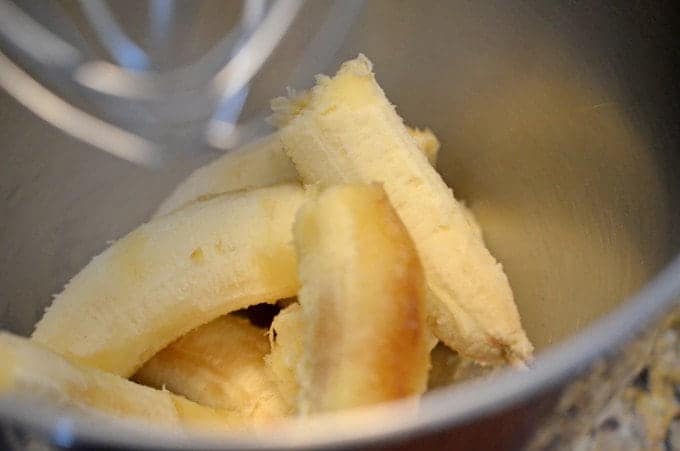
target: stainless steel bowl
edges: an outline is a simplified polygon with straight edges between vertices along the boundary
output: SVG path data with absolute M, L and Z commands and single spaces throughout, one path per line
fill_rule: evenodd
M 200 448 L 333 448 L 397 446 L 439 449 L 514 448 L 523 445 L 566 387 L 596 359 L 612 355 L 674 304 L 680 293 L 680 262 L 676 257 L 680 244 L 680 86 L 678 74 L 680 22 L 670 2 L 638 2 L 623 6 L 616 2 L 368 2 L 335 58 L 336 63 L 362 52 L 374 61 L 378 79 L 409 124 L 430 126 L 443 142 L 438 168 L 459 197 L 466 200 L 481 222 L 487 243 L 508 273 L 527 332 L 539 349 L 531 372 L 505 372 L 493 380 L 447 388 L 426 396 L 417 415 L 397 404 L 352 415 L 318 419 L 264 436 L 170 438 L 161 431 L 114 424 L 90 423 L 30 405 L 0 403 L 0 416 L 14 440 L 42 440 L 64 446 L 95 444 L 113 447 Z M 110 241 L 145 220 L 174 184 L 205 159 L 200 157 L 170 171 L 150 172 L 100 152 L 49 127 L 4 94 L 0 96 L 0 326 L 27 335 L 55 292 Z M 270 96 L 282 93 L 281 79 L 295 70 L 293 53 L 310 35 L 304 11 L 254 84 L 244 115 L 255 115 Z M 205 33 L 188 34 L 187 41 L 204 37 Z

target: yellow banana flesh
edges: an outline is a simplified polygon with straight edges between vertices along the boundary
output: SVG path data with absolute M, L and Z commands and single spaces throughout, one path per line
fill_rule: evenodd
M 102 414 L 125 420 L 139 420 L 180 429 L 187 427 L 200 428 L 218 431 L 242 427 L 240 418 L 230 413 L 202 406 L 168 392 L 139 385 L 115 375 L 90 368 L 78 366 L 38 344 L 25 338 L 2 332 L 0 336 L 0 397 L 17 396 L 31 399 L 62 408 L 68 408 L 87 416 Z
M 57 296 L 37 325 L 32 338 L 72 360 L 126 377 L 132 375 L 142 364 L 167 345 L 189 331 L 222 315 L 256 303 L 269 302 L 296 295 L 299 286 L 291 230 L 296 212 L 307 196 L 298 184 L 273 187 L 219 196 L 190 206 L 142 225 L 95 258 L 69 282 L 62 293 Z
M 420 394 L 425 390 L 429 365 L 429 340 L 425 319 L 425 286 L 421 265 L 411 239 L 380 185 L 350 185 L 329 188 L 300 209 L 294 227 L 294 238 L 299 261 L 300 290 L 298 297 L 302 309 L 303 333 L 303 355 L 296 372 L 299 385 L 298 411 L 303 414 L 356 407 Z
M 157 354 L 134 375 L 133 380 L 155 388 L 165 388 L 202 405 L 232 412 L 244 420 L 260 422 L 282 417 L 289 412 L 277 388 L 266 372 L 264 358 L 271 351 L 265 331 L 251 324 L 247 319 L 231 315 L 226 315 L 212 321 L 180 338 Z
M 286 98 L 273 101 L 273 121 L 280 126 L 279 132 L 285 152 L 290 156 L 303 183 L 325 186 L 344 183 L 383 183 L 388 196 L 416 244 L 425 272 L 428 289 L 430 326 L 437 337 L 461 354 L 482 363 L 497 363 L 505 361 L 518 364 L 531 358 L 533 348 L 522 327 L 509 282 L 500 265 L 486 248 L 481 237 L 467 219 L 465 210 L 424 156 L 376 81 L 369 60 L 362 55 L 356 59 L 345 63 L 333 78 L 319 76 L 303 107 L 287 108 Z
M 296 377 L 297 367 L 302 357 L 304 349 L 303 340 L 303 327 L 301 306 L 297 303 L 292 303 L 282 310 L 274 319 L 270 328 L 269 337 L 271 348 L 270 354 L 265 357 L 266 366 L 281 395 L 285 401 L 290 411 L 295 411 L 299 389 Z
M 173 191 L 157 210 L 154 217 L 161 216 L 184 206 L 203 196 L 246 189 L 252 189 L 297 181 L 297 174 L 290 160 L 284 153 L 278 134 L 274 133 L 235 150 L 229 152 L 195 171 Z M 408 128 L 409 132 L 414 138 L 418 146 L 432 164 L 435 164 L 440 146 L 438 139 L 430 129 Z

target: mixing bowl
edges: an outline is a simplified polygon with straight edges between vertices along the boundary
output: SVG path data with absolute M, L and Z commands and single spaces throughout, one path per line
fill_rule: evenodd
M 581 414 L 565 407 L 565 397 L 579 380 L 578 393 L 611 393 L 640 357 L 623 346 L 649 329 L 660 315 L 671 308 L 680 293 L 680 141 L 679 24 L 671 1 L 616 2 L 466 1 L 396 2 L 366 2 L 327 70 L 332 73 L 340 62 L 362 52 L 373 60 L 379 82 L 409 124 L 431 126 L 443 143 L 437 170 L 480 219 L 486 242 L 508 274 L 524 324 L 538 351 L 530 371 L 507 371 L 488 381 L 463 384 L 426 394 L 417 415 L 396 404 L 297 424 L 269 434 L 237 437 L 169 436 L 162 430 L 84 420 L 30 404 L 0 403 L 6 446 L 22 446 L 34 440 L 62 447 L 81 446 L 176 448 L 336 449 L 396 446 L 405 449 L 511 449 L 527 445 L 553 412 L 566 423 Z M 27 335 L 54 293 L 108 243 L 145 221 L 177 182 L 209 157 L 203 150 L 162 172 L 141 168 L 90 147 L 39 120 L 4 92 L 0 100 L 0 327 Z M 256 118 L 270 97 L 282 94 L 284 81 L 297 69 L 297 49 L 311 38 L 310 17 L 328 4 L 318 3 L 302 10 L 287 35 L 253 83 L 243 118 Z M 184 42 L 175 44 L 188 52 L 219 32 L 219 22 L 205 20 L 205 29 L 188 31 Z M 122 3 L 121 10 L 134 12 L 134 4 Z M 298 79 L 310 84 L 312 72 Z M 591 377 L 595 360 L 598 377 Z

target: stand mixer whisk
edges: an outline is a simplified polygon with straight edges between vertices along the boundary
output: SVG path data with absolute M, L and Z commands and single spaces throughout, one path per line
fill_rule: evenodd
M 196 155 L 200 148 L 215 151 L 229 149 L 262 133 L 266 126 L 263 112 L 244 122 L 239 120 L 253 80 L 308 6 L 319 9 L 320 4 L 305 5 L 302 0 L 248 0 L 216 4 L 162 0 L 129 3 L 100 0 L 29 2 L 0 0 L 0 84 L 12 96 L 37 115 L 63 131 L 107 152 L 142 166 L 161 167 Z M 323 71 L 330 62 L 361 8 L 362 0 L 323 4 L 318 27 L 296 53 L 296 69 L 289 75 L 288 84 L 294 84 L 303 77 Z M 210 20 L 213 24 L 208 46 L 183 59 L 172 45 L 193 39 Z

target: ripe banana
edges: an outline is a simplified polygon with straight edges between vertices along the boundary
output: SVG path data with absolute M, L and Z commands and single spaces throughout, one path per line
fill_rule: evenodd
M 292 226 L 296 212 L 307 196 L 300 186 L 291 184 L 219 196 L 190 206 L 142 225 L 95 258 L 69 282 L 62 293 L 57 296 L 37 325 L 32 338 L 72 360 L 126 377 L 132 375 L 142 364 L 167 345 L 187 332 L 224 314 L 258 303 L 294 296 L 298 290 L 295 252 L 292 245 Z
M 139 385 L 115 375 L 90 368 L 77 366 L 59 355 L 30 340 L 3 332 L 0 336 L 0 396 L 29 398 L 63 408 L 69 408 L 88 417 L 107 414 L 122 420 L 139 420 L 175 428 L 194 427 L 222 430 L 241 426 L 240 418 L 236 415 L 202 406 L 170 393 Z
M 291 158 L 302 181 L 323 186 L 342 183 L 359 183 L 382 182 L 389 198 L 414 240 L 424 268 L 427 281 L 430 326 L 439 338 L 461 354 L 483 363 L 509 362 L 518 364 L 531 358 L 532 346 L 522 328 L 510 286 L 501 266 L 487 250 L 482 239 L 467 220 L 465 211 L 441 178 L 418 149 L 413 138 L 375 80 L 370 61 L 361 54 L 357 59 L 344 63 L 334 78 L 319 76 L 302 107 L 288 107 L 286 99 L 276 99 L 273 103 L 273 122 L 280 126 L 279 135 L 285 151 Z
M 252 189 L 297 181 L 297 174 L 293 165 L 283 151 L 278 134 L 274 133 L 228 153 L 195 171 L 173 191 L 171 195 L 161 204 L 153 217 L 158 217 L 182 207 L 203 196 L 218 193 L 224 193 L 238 190 Z M 408 128 L 418 146 L 434 166 L 440 146 L 438 139 L 430 129 Z
M 267 369 L 271 375 L 271 379 L 276 385 L 287 406 L 291 412 L 295 411 L 299 388 L 296 376 L 296 370 L 303 354 L 303 327 L 301 306 L 297 303 L 292 303 L 282 310 L 274 319 L 270 327 L 269 336 L 271 351 L 265 358 L 265 362 Z
M 303 414 L 356 407 L 420 394 L 425 390 L 429 365 L 429 343 L 425 319 L 425 286 L 421 265 L 411 239 L 380 185 L 348 185 L 329 188 L 300 209 L 294 227 L 294 239 L 299 261 L 299 275 L 302 286 L 297 297 L 302 308 L 303 334 L 303 355 L 296 372 L 299 385 L 298 411 Z
M 298 365 L 302 358 L 304 347 L 303 342 L 304 326 L 301 307 L 298 303 L 292 303 L 280 312 L 274 319 L 271 325 L 269 333 L 271 348 L 271 352 L 265 358 L 266 366 L 290 409 L 294 412 L 299 390 L 299 386 L 296 376 Z M 428 332 L 428 350 L 432 349 L 439 341 Z M 432 361 L 430 371 L 444 372 L 434 366 L 440 366 L 441 361 L 436 362 Z M 458 355 L 446 348 L 450 354 Z M 434 351 L 432 351 L 431 358 L 435 357 Z
M 266 372 L 264 358 L 269 353 L 270 347 L 265 331 L 251 324 L 247 319 L 227 314 L 187 334 L 158 353 L 137 372 L 132 379 L 142 384 L 157 388 L 165 388 L 202 405 L 231 412 L 245 420 L 257 422 L 279 418 L 288 413 L 286 405 L 277 388 Z
M 271 134 L 228 153 L 200 168 L 195 171 L 175 189 L 169 197 L 165 199 L 155 213 L 154 217 L 164 215 L 184 206 L 206 194 L 222 193 L 246 189 L 253 189 L 296 181 L 297 174 L 288 157 L 283 153 L 277 134 Z

